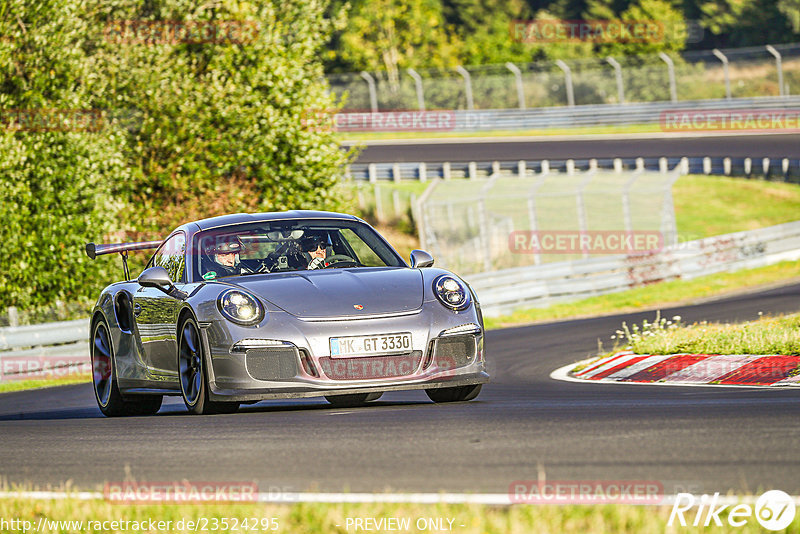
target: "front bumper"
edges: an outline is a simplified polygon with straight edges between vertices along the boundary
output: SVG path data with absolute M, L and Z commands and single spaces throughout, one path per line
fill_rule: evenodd
M 403 316 L 325 321 L 303 321 L 285 313 L 270 313 L 269 324 L 256 329 L 239 327 L 223 321 L 204 324 L 203 335 L 208 360 L 210 394 L 213 399 L 245 402 L 281 398 L 292 398 L 464 386 L 484 383 L 489 380 L 484 357 L 483 330 L 474 312 L 454 313 L 446 310 L 424 309 Z M 412 332 L 412 350 L 407 354 L 343 358 L 331 358 L 329 341 L 331 337 L 380 334 L 394 332 Z M 239 341 L 265 338 L 276 342 L 273 346 L 260 349 L 231 350 Z M 461 326 L 455 335 L 445 333 Z M 466 324 L 474 324 L 475 328 L 462 328 Z

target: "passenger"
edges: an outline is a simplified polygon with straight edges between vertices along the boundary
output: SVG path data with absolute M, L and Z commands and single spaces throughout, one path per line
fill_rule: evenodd
M 308 262 L 307 269 L 318 269 L 325 268 L 325 261 L 327 254 L 325 239 L 320 236 L 310 236 L 303 239 L 301 246 Z

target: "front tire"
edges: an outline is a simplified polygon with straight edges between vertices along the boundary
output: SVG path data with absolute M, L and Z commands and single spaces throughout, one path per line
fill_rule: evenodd
M 94 325 L 92 331 L 92 340 L 90 353 L 93 385 L 96 400 L 101 411 L 107 417 L 142 415 L 154 415 L 161 408 L 163 396 L 142 396 L 134 400 L 124 398 L 119 391 L 115 367 L 115 356 L 107 322 L 103 319 L 99 319 Z
M 445 388 L 426 389 L 425 392 L 430 399 L 436 403 L 452 402 L 467 401 L 472 400 L 477 397 L 481 390 L 482 384 L 471 385 Z
M 181 392 L 185 404 L 190 413 L 196 415 L 209 414 L 234 413 L 239 409 L 239 402 L 215 402 L 210 400 L 207 371 L 205 367 L 205 355 L 199 328 L 196 321 L 192 317 L 188 317 L 181 323 L 178 350 L 178 363 Z

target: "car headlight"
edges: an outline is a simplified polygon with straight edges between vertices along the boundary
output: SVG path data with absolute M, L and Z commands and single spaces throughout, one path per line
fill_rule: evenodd
M 218 306 L 223 316 L 235 323 L 245 325 L 252 325 L 262 321 L 264 314 L 264 310 L 262 306 L 255 297 L 243 291 L 234 289 L 229 289 L 221 294 L 218 299 Z
M 469 292 L 463 284 L 452 276 L 448 275 L 441 275 L 435 279 L 433 284 L 434 292 L 439 300 L 447 307 L 456 310 L 464 310 L 469 306 L 470 302 Z

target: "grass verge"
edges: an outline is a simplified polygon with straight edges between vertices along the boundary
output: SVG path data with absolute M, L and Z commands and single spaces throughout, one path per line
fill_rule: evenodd
M 145 531 L 154 532 L 237 531 L 248 532 L 303 532 L 344 533 L 358 531 L 386 532 L 396 530 L 411 532 L 452 530 L 463 534 L 482 533 L 553 533 L 660 532 L 671 531 L 667 524 L 672 507 L 662 506 L 604 505 L 588 506 L 518 505 L 507 507 L 494 507 L 481 505 L 345 504 L 262 504 L 140 505 L 123 505 L 95 500 L 83 501 L 72 499 L 50 501 L 0 498 L 0 517 L 6 520 L 19 519 L 30 521 L 34 531 L 42 517 L 42 528 L 37 532 L 122 532 Z M 383 519 L 396 519 L 395 528 L 387 528 L 391 523 L 382 523 L 383 529 L 371 522 L 369 529 L 354 527 L 354 520 L 368 518 L 377 522 Z M 742 527 L 715 530 L 747 533 L 762 531 L 754 516 Z M 678 527 L 681 532 L 706 532 L 708 527 Z M 102 522 L 111 520 L 135 522 L 139 525 L 106 523 L 102 529 Z M 787 531 L 794 531 L 800 524 L 799 514 Z M 694 518 L 694 509 L 684 514 L 689 525 Z M 729 508 L 718 516 L 726 526 Z M 152 529 L 148 525 L 150 520 L 166 522 Z M 248 520 L 248 527 L 257 524 L 257 528 L 243 529 L 244 520 Z M 431 519 L 440 523 L 428 523 L 429 528 L 418 528 Z M 52 523 L 55 521 L 73 521 L 72 525 Z M 409 529 L 398 529 L 397 524 L 409 524 Z M 200 525 L 199 529 L 188 528 L 190 522 Z M 227 523 L 229 529 L 220 528 Z
M 433 132 L 427 131 L 368 132 L 343 132 L 337 135 L 339 141 L 361 141 L 399 139 L 465 138 L 488 137 L 541 137 L 565 135 L 588 135 L 652 133 L 664 133 L 659 124 L 638 124 L 633 125 L 563 128 L 534 129 L 520 130 L 499 130 L 464 132 L 442 131 Z
M 91 382 L 91 375 L 87 373 L 73 375 L 62 377 L 24 380 L 10 381 L 6 381 L 0 382 L 0 393 L 4 393 L 25 390 L 82 383 L 87 383 Z
M 680 318 L 667 319 L 658 317 L 652 322 L 646 321 L 640 326 L 623 323 L 621 329 L 612 335 L 617 350 L 628 347 L 638 354 L 666 354 L 689 353 L 712 354 L 800 355 L 800 313 L 775 316 L 762 316 L 758 320 L 736 324 L 724 324 L 703 322 L 686 325 L 680 323 Z
M 749 288 L 753 289 L 785 281 L 800 280 L 800 261 L 787 261 L 764 267 L 739 271 L 731 273 L 719 273 L 685 281 L 677 280 L 659 283 L 633 289 L 540 308 L 520 310 L 510 315 L 495 318 L 485 317 L 486 328 L 493 329 L 551 320 L 588 316 L 603 315 L 689 304 L 702 298 L 719 297 Z

